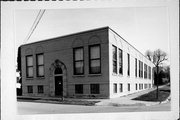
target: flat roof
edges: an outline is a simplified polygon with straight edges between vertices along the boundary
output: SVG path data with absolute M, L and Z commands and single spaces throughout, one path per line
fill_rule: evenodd
M 52 38 L 39 41 L 25 44 L 24 44 L 19 47 L 29 45 L 37 43 L 45 42 L 55 40 L 58 38 L 61 38 L 75 35 L 82 34 L 90 32 L 98 31 L 104 29 L 109 29 L 110 30 L 118 36 L 133 48 L 143 56 L 149 61 L 153 63 L 153 64 L 155 64 L 151 61 L 143 54 L 137 49 L 133 46 L 127 41 L 116 32 L 108 26 L 104 26 L 106 27 L 102 27 L 88 30 L 78 32 L 70 34 L 65 35 Z

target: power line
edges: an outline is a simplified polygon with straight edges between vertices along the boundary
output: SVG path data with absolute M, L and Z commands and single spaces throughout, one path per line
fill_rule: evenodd
M 25 40 L 24 41 L 25 44 L 29 39 L 33 33 L 41 19 L 45 11 L 45 9 L 43 10 L 39 10 L 38 14 L 34 22 L 33 23 L 33 24 Z

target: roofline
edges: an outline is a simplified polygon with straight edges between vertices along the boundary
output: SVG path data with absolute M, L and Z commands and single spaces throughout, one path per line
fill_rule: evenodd
M 84 33 L 91 32 L 103 29 L 107 29 L 110 27 L 108 26 L 104 26 L 106 27 L 102 27 L 88 30 L 78 32 L 70 34 L 68 34 L 56 37 L 47 39 L 34 42 L 20 45 L 23 46 L 34 44 L 37 43 L 45 42 L 57 39 L 57 38 L 61 38 L 71 36 L 80 34 Z
M 154 64 L 152 61 L 151 61 L 143 54 L 136 48 L 133 46 L 122 37 L 116 32 L 112 29 L 109 27 L 109 31 L 110 30 L 120 37 L 122 39 L 128 44 L 132 47 L 142 55 L 149 61 Z

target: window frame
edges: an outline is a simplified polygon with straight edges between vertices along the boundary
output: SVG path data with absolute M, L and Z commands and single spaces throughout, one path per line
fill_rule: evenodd
M 75 84 L 75 94 L 83 94 L 84 92 L 84 90 L 82 89 L 84 89 L 83 84 Z M 81 89 L 77 89 L 77 87 L 80 87 Z M 81 87 L 82 87 L 82 88 L 81 88 Z
M 101 45 L 99 44 L 92 44 L 94 45 L 90 45 L 88 46 L 89 52 L 89 74 L 101 74 Z M 91 68 L 91 61 L 93 61 L 94 60 L 99 60 L 100 64 L 99 62 L 100 66 L 98 67 L 100 67 L 100 71 L 98 72 L 97 73 L 92 71 Z M 99 47 L 99 58 L 96 58 L 92 59 L 91 56 L 91 48 L 97 46 Z
M 114 83 L 113 86 L 113 93 L 117 93 L 117 83 Z
M 33 71 L 34 67 L 33 55 L 28 55 L 25 57 L 26 61 L 26 78 L 33 78 L 34 76 L 34 69 Z M 32 57 L 32 66 L 28 66 L 28 59 L 26 58 L 31 57 Z M 32 76 L 29 76 L 28 72 L 28 68 L 32 68 Z
M 27 92 L 28 94 L 32 94 L 33 92 L 33 86 L 32 85 L 28 85 L 27 88 Z M 31 88 L 31 89 L 30 90 L 30 88 Z
M 130 91 L 130 83 L 128 83 L 128 91 Z
M 40 53 L 36 54 L 36 76 L 39 77 L 44 77 L 45 75 L 44 62 L 44 53 Z M 41 55 L 43 56 L 43 64 L 40 64 L 39 66 L 38 61 L 38 56 Z M 43 75 L 39 75 L 39 69 L 37 68 L 42 67 L 43 67 L 43 72 L 44 74 Z
M 76 75 L 84 75 L 84 47 L 82 45 L 81 47 L 77 47 L 73 48 L 73 74 Z M 75 50 L 77 50 L 78 49 L 82 49 L 83 53 L 82 55 L 83 55 L 82 59 L 83 57 L 83 60 L 75 60 Z M 83 72 L 81 73 L 77 73 L 75 67 L 76 62 L 82 62 L 83 64 Z
M 38 94 L 43 94 L 44 92 L 44 86 L 43 85 L 39 85 L 37 86 L 38 92 Z M 42 93 L 39 88 L 42 87 Z
M 117 47 L 115 45 L 112 45 L 112 66 L 113 66 L 113 69 L 112 70 L 113 70 L 113 74 L 117 74 Z M 114 56 L 114 54 L 113 54 L 113 49 L 115 48 L 115 60 L 113 56 Z M 114 63 L 115 63 L 115 66 L 114 66 Z M 115 67 L 115 69 L 114 68 Z M 115 70 L 115 71 L 114 71 Z
M 137 58 L 135 58 L 135 77 L 137 77 Z
M 121 82 L 119 85 L 119 92 L 122 93 L 123 91 L 123 84 Z
M 90 84 L 90 92 L 91 94 L 100 94 L 100 84 Z M 95 86 L 97 87 L 97 90 L 93 89 L 93 86 L 95 85 Z M 96 85 L 98 85 L 96 86 Z M 98 87 L 97 86 L 98 86 Z
M 123 50 L 119 48 L 118 50 L 119 54 L 119 74 L 123 75 Z M 121 56 L 121 62 L 120 60 L 120 56 Z M 120 69 L 121 67 L 121 71 L 120 73 Z M 120 55 L 120 54 L 121 54 L 121 55 Z
M 127 75 L 130 76 L 130 55 L 131 54 L 127 53 L 127 62 L 128 60 L 127 65 L 128 63 L 127 70 Z

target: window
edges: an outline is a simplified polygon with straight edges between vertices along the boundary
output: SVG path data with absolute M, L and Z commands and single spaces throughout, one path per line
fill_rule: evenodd
M 144 78 L 147 78 L 147 66 L 148 65 L 144 64 Z
M 137 78 L 137 58 L 135 58 L 135 75 Z
M 142 85 L 142 90 L 143 88 L 143 83 Z
M 91 94 L 99 94 L 100 92 L 99 84 L 90 84 Z
M 32 78 L 33 76 L 33 56 L 31 54 L 30 56 L 26 56 L 26 75 L 28 78 Z
M 27 86 L 27 92 L 29 93 L 33 93 L 33 86 Z
M 148 67 L 149 71 L 148 69 L 149 75 L 148 74 L 149 78 L 150 80 L 151 78 L 151 67 L 150 66 Z
M 101 72 L 101 63 L 100 58 L 101 60 L 100 53 L 100 45 L 91 45 L 89 48 L 90 53 L 89 56 L 90 54 L 89 59 L 90 57 L 89 64 L 89 73 L 92 74 L 100 74 Z
M 141 90 L 141 84 L 139 84 L 139 90 Z
M 113 85 L 113 89 L 114 93 L 117 93 L 117 84 L 115 82 Z
M 123 92 L 123 85 L 124 84 L 120 83 L 120 90 L 119 88 L 120 92 Z
M 128 65 L 127 75 L 130 76 L 130 55 L 128 54 L 127 53 Z
M 43 77 L 44 75 L 44 58 L 43 54 L 38 54 L 36 55 L 37 65 L 37 76 L 39 77 Z
M 73 49 L 74 63 L 74 75 L 79 75 L 84 74 L 84 63 L 83 48 L 81 47 L 79 48 L 75 48 Z
M 138 86 L 136 82 L 136 91 L 138 88 Z
M 119 49 L 119 74 L 123 74 L 123 53 L 121 49 Z
M 83 84 L 76 84 L 75 87 L 75 93 L 78 94 L 83 94 Z
M 141 62 L 141 78 L 143 78 L 143 62 Z
M 128 82 L 128 91 L 130 91 L 130 84 Z
M 112 49 L 113 55 L 113 73 L 117 74 L 117 47 L 113 45 L 113 51 Z
M 139 77 L 142 78 L 143 78 L 143 61 L 142 63 L 139 59 Z
M 38 93 L 44 93 L 44 90 L 43 85 L 39 85 L 38 88 Z

